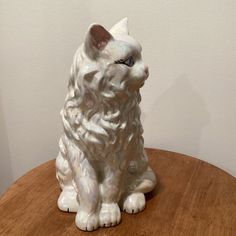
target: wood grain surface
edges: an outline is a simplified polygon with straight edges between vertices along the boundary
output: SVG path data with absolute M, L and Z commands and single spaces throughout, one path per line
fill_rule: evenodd
M 117 226 L 109 228 L 101 228 L 93 232 L 83 232 L 76 228 L 74 221 L 75 217 L 75 213 L 69 213 L 61 212 L 57 207 L 56 203 L 60 192 L 59 185 L 55 177 L 55 160 L 50 161 L 32 170 L 16 181 L 0 199 L 0 235 L 24 235 L 33 236 L 38 235 L 42 236 L 53 235 L 57 236 L 86 235 L 96 235 L 100 236 L 115 235 L 172 235 L 176 236 L 181 235 L 188 236 L 197 235 L 202 236 L 206 235 L 219 236 L 236 236 L 236 179 L 223 171 L 209 164 L 194 158 L 171 152 L 152 149 L 147 149 L 150 163 L 156 174 L 158 179 L 158 184 L 156 188 L 153 192 L 146 195 L 147 202 L 146 209 L 141 213 L 130 215 L 126 213 L 122 213 L 122 222 Z

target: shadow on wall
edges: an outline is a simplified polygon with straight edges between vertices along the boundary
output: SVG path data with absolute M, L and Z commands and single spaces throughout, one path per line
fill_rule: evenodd
M 146 134 L 150 134 L 151 138 L 149 142 L 154 148 L 156 143 L 160 148 L 180 152 L 198 157 L 199 151 L 199 147 L 203 129 L 210 121 L 210 116 L 205 103 L 199 94 L 195 91 L 186 75 L 180 75 L 175 81 L 172 86 L 159 97 L 154 104 L 149 115 L 146 115 L 146 121 L 148 127 L 145 131 Z
M 5 191 L 7 187 L 9 187 L 13 180 L 13 175 L 11 165 L 10 153 L 9 149 L 8 138 L 5 123 L 4 117 L 1 100 L 1 91 L 0 94 L 0 195 Z

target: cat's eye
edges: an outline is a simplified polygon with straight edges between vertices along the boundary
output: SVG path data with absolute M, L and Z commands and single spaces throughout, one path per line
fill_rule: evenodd
M 135 63 L 133 57 L 132 56 L 128 57 L 128 58 L 124 60 L 122 59 L 114 62 L 117 64 L 123 64 L 129 67 L 132 67 L 134 64 Z

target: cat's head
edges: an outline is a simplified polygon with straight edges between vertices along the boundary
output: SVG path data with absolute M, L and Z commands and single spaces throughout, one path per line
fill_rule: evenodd
M 102 94 L 109 96 L 112 94 L 121 93 L 128 90 L 130 92 L 137 90 L 142 87 L 149 74 L 148 68 L 142 60 L 141 51 L 142 50 L 141 46 L 134 38 L 129 35 L 128 31 L 127 18 L 125 18 L 112 27 L 110 31 L 107 30 L 102 26 L 98 24 L 93 24 L 90 26 L 86 35 L 84 43 L 80 49 L 76 61 L 79 62 L 82 74 L 84 74 L 87 79 L 86 84 L 87 89 L 99 89 Z M 81 58 L 81 50 L 83 55 Z M 88 76 L 86 76 L 86 72 Z
M 148 67 L 144 63 L 142 59 L 141 52 L 142 49 L 140 44 L 133 38 L 129 35 L 128 31 L 127 18 L 125 18 L 112 27 L 111 31 L 107 31 L 103 26 L 96 24 L 90 26 L 85 40 L 84 47 L 86 54 L 91 58 L 89 59 L 94 60 L 101 64 L 105 67 L 107 75 L 112 78 L 109 82 L 114 83 L 114 87 L 121 85 L 122 82 L 124 82 L 129 86 L 133 88 L 139 88 L 143 85 L 144 81 L 148 76 Z

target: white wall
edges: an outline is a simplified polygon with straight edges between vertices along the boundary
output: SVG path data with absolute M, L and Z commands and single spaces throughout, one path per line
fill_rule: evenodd
M 236 176 L 236 26 L 236 1 L 232 0 L 165 0 L 133 1 L 115 0 L 84 1 L 48 0 L 40 1 L 26 0 L 22 1 L 12 0 L 0 0 L 0 149 L 0 190 L 2 191 L 14 180 L 27 171 L 43 162 L 56 157 L 58 149 L 57 144 L 61 129 L 61 123 L 59 113 L 65 97 L 69 70 L 73 54 L 78 46 L 83 40 L 88 25 L 93 22 L 101 23 L 108 28 L 125 16 L 129 17 L 130 33 L 143 44 L 143 56 L 150 68 L 150 77 L 142 91 L 143 99 L 142 103 L 145 143 L 147 147 L 155 147 L 185 153 L 199 158 L 214 164 Z

